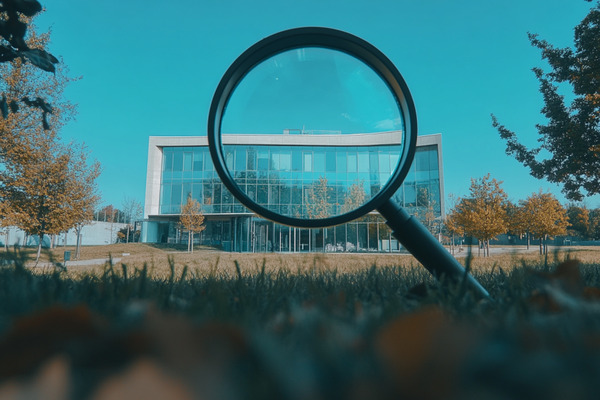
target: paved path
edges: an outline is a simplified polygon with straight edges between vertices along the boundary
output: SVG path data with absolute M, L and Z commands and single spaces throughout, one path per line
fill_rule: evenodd
M 87 266 L 102 265 L 108 262 L 109 260 L 107 257 L 102 259 L 77 260 L 71 261 L 66 261 L 66 267 L 68 268 L 78 266 Z M 54 267 L 54 264 L 47 262 L 41 262 L 37 264 L 38 268 L 50 267 Z M 119 263 L 121 260 L 121 258 L 112 258 L 113 264 Z M 31 263 L 30 266 L 35 266 L 35 263 Z M 59 263 L 62 264 L 64 263 Z

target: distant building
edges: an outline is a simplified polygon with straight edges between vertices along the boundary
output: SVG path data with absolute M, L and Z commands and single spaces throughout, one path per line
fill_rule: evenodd
M 239 203 L 223 185 L 214 169 L 208 148 L 207 137 L 150 137 L 149 145 L 144 218 L 141 241 L 155 243 L 175 243 L 187 241 L 187 234 L 178 227 L 178 220 L 181 207 L 189 196 L 199 201 L 206 219 L 206 228 L 201 235 L 195 235 L 195 242 L 219 247 L 227 251 L 249 252 L 354 251 L 386 252 L 399 250 L 398 244 L 377 212 L 347 224 L 323 229 L 303 229 L 284 226 L 258 217 Z M 306 182 L 315 181 L 320 175 L 337 184 L 341 192 L 344 188 L 344 176 L 351 172 L 363 182 L 367 191 L 370 184 L 381 184 L 395 167 L 398 156 L 393 147 L 394 143 L 369 152 L 359 134 L 347 139 L 348 143 L 327 144 L 327 135 L 292 135 L 288 134 L 285 141 L 273 135 L 223 135 L 223 144 L 236 143 L 235 149 L 227 153 L 228 161 L 237 173 L 243 171 L 242 183 L 248 195 L 271 210 L 292 215 L 305 212 Z M 444 205 L 441 134 L 418 136 L 415 159 L 409 174 L 393 198 L 410 212 L 418 210 L 420 193 L 426 193 L 437 218 L 443 218 Z M 366 163 L 374 164 L 379 174 L 373 174 Z M 332 188 L 333 196 L 342 194 Z

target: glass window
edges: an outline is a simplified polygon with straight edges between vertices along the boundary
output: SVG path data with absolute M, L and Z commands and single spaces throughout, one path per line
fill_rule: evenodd
M 219 205 L 223 202 L 221 201 L 222 185 L 219 183 L 215 182 L 213 186 L 214 197 L 213 198 L 213 204 L 219 204 Z M 213 211 L 217 212 L 214 210 L 213 210 Z
M 304 152 L 303 155 L 303 171 L 306 172 L 312 172 L 313 170 L 313 156 L 311 152 Z
M 292 170 L 295 171 L 302 171 L 302 154 L 300 151 L 296 150 L 292 150 L 291 157 L 292 155 Z
M 386 174 L 390 172 L 389 154 L 385 152 L 381 152 L 380 154 L 379 152 L 379 161 L 378 165 L 379 171 L 377 171 L 381 174 Z
M 172 151 L 165 149 L 163 153 L 163 171 L 172 171 L 173 163 L 173 155 Z
M 209 205 L 213 204 L 213 187 L 212 182 L 204 182 L 203 187 L 203 197 L 204 203 L 205 205 Z
M 336 153 L 336 172 L 341 173 L 345 173 L 347 170 L 347 157 L 346 152 L 342 151 L 340 151 Z
M 390 169 L 394 171 L 397 166 L 399 161 L 400 156 L 398 152 L 397 151 L 393 151 L 391 152 L 390 153 Z
M 193 171 L 202 171 L 203 167 L 203 154 L 201 150 L 199 149 L 195 149 L 193 153 Z
M 356 173 L 357 171 L 357 160 L 356 153 L 348 153 L 347 160 L 347 172 L 350 173 Z
M 182 203 L 186 203 L 189 196 L 192 196 L 192 185 L 190 181 L 186 182 L 184 181 L 182 185 L 183 192 L 182 193 Z
M 177 171 L 178 172 L 182 171 L 183 165 L 183 152 L 179 150 L 173 152 L 173 171 Z
M 429 153 L 427 150 L 421 149 L 417 149 L 415 156 L 415 160 L 416 168 L 417 171 L 429 171 L 430 168 L 429 163 Z
M 358 153 L 358 172 L 369 172 L 369 157 L 367 152 L 362 151 Z
M 183 170 L 186 171 L 191 171 L 192 169 L 192 165 L 193 153 L 191 152 L 184 152 L 183 155 Z
M 196 200 L 201 204 L 202 204 L 202 184 L 198 183 L 194 183 L 192 186 L 192 198 Z
M 247 160 L 246 169 L 249 170 L 256 170 L 256 155 L 257 157 L 256 150 L 253 148 L 248 148 L 247 153 Z
M 404 199 L 405 203 L 404 206 L 407 207 L 414 207 L 416 204 L 416 190 L 415 185 L 411 184 L 408 184 L 404 186 Z
M 236 147 L 235 156 L 235 170 L 238 171 L 244 171 L 246 168 L 246 147 L 242 146 L 238 146 L 240 147 Z
M 279 156 L 280 157 L 279 162 L 280 170 L 283 171 L 290 171 L 291 169 L 291 154 L 288 149 L 288 151 L 281 152 Z
M 271 151 L 271 161 L 270 170 L 273 171 L 279 171 L 280 169 L 280 156 L 275 150 Z
M 325 171 L 325 154 L 323 150 L 316 150 L 314 153 L 314 166 L 313 164 L 314 169 L 313 170 L 320 173 Z
M 438 159 L 438 154 L 437 149 L 433 145 L 432 148 L 429 152 L 430 155 L 429 160 L 430 166 L 430 170 L 434 170 L 437 171 L 439 170 Z
M 171 204 L 171 184 L 167 183 L 162 185 L 162 189 L 160 201 L 161 206 L 167 206 Z
M 258 162 L 257 169 L 260 171 L 268 171 L 269 165 L 269 156 L 268 149 L 262 149 L 258 151 Z
M 335 172 L 336 170 L 336 154 L 334 150 L 332 149 L 327 149 L 325 155 L 326 153 L 326 172 Z
M 182 187 L 181 183 L 173 183 L 171 189 L 171 205 L 174 206 L 178 206 L 181 204 L 182 196 Z

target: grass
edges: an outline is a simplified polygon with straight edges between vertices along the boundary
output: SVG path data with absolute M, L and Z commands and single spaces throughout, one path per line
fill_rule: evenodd
M 107 392 L 113 398 L 131 388 L 141 391 L 151 388 L 155 397 L 163 390 L 196 398 L 581 398 L 595 398 L 600 362 L 600 305 L 594 296 L 600 283 L 596 248 L 553 253 L 546 259 L 534 254 L 506 254 L 469 260 L 473 272 L 490 293 L 494 301 L 482 301 L 465 292 L 463 286 L 434 281 L 410 256 L 363 254 L 235 254 L 199 249 L 192 255 L 173 249 L 136 244 L 84 249 L 84 257 L 99 258 L 121 255 L 122 262 L 94 267 L 61 269 L 29 267 L 26 253 L 10 253 L 15 263 L 0 269 L 0 379 L 0 398 L 7 387 L 29 390 L 44 389 L 44 376 L 62 376 L 67 398 L 87 398 Z M 579 267 L 568 261 L 576 258 L 583 261 Z M 51 260 L 62 253 L 45 255 Z

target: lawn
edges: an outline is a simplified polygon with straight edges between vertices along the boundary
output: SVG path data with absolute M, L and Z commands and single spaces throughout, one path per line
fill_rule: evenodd
M 492 300 L 476 299 L 460 285 L 434 281 L 408 254 L 238 254 L 198 248 L 192 255 L 177 249 L 137 244 L 82 248 L 82 259 L 121 258 L 121 262 L 90 267 L 67 266 L 67 271 L 33 265 L 17 254 L 16 263 L 0 268 L 0 398 L 80 398 L 105 399 L 124 398 L 227 399 L 400 398 L 433 399 L 596 398 L 600 372 L 600 273 L 598 269 L 598 248 L 559 250 L 542 259 L 538 254 L 511 251 L 485 259 L 476 257 L 467 263 L 492 296 Z M 43 257 L 62 260 L 63 247 Z

